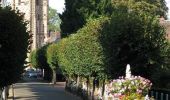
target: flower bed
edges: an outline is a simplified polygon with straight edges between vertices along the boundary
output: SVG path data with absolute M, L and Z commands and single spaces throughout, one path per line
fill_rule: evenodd
M 145 98 L 146 98 L 150 99 L 146 96 L 148 93 L 148 92 L 152 85 L 151 81 L 140 76 L 131 76 L 131 78 L 127 78 L 121 77 L 118 79 L 113 80 L 109 82 L 110 83 L 106 85 L 105 92 L 105 96 L 110 100 L 136 100 L 134 99 L 138 100 L 141 100 Z

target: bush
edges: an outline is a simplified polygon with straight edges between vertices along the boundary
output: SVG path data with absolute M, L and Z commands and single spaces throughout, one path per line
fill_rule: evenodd
M 55 85 L 56 81 L 56 71 L 58 68 L 58 64 L 57 51 L 57 46 L 54 42 L 53 44 L 49 45 L 49 48 L 48 46 L 46 53 L 47 51 L 47 61 L 53 73 L 53 76 L 52 81 Z
M 103 64 L 107 67 L 107 71 L 109 75 L 110 73 L 111 78 L 117 78 L 118 76 L 122 76 L 124 73 L 125 68 L 126 64 L 129 64 L 133 66 L 132 71 L 134 75 L 138 75 L 151 79 L 153 74 L 158 73 L 160 67 L 165 65 L 165 60 L 168 55 L 165 51 L 168 45 L 167 41 L 165 38 L 165 32 L 164 27 L 160 26 L 158 18 L 149 14 L 143 13 L 139 14 L 135 12 L 127 13 L 115 12 L 117 13 L 113 13 L 110 23 L 105 26 L 101 33 L 101 42 L 103 49 L 105 57 L 105 64 Z
M 47 52 L 46 54 L 47 50 L 47 49 L 49 45 L 46 45 L 42 47 L 32 51 L 30 54 L 29 59 L 32 67 L 43 69 L 44 69 L 45 73 L 44 71 L 44 79 L 50 81 L 51 81 L 52 77 L 52 72 L 51 68 L 50 68 L 48 63 L 47 62 Z
M 104 17 L 101 17 L 101 18 L 89 20 L 87 24 L 75 34 L 71 35 L 70 37 L 66 38 L 59 43 L 61 50 L 59 49 L 60 56 L 59 57 L 61 66 L 65 66 L 63 69 L 69 74 L 87 77 L 92 76 L 96 77 L 99 76 L 105 76 L 103 75 L 104 70 L 103 63 L 103 55 L 104 57 L 102 50 L 103 50 L 100 44 L 99 38 L 100 34 L 99 34 L 102 29 L 102 26 L 107 22 L 108 18 Z
M 33 50 L 30 54 L 29 56 L 29 60 L 31 64 L 32 67 L 37 67 L 38 65 L 37 50 Z
M 20 13 L 17 11 L 12 10 L 9 7 L 3 8 L 0 7 L 0 67 L 0 88 L 4 86 L 10 85 L 10 84 L 14 83 L 19 80 L 22 72 L 23 72 L 25 60 L 27 56 L 27 52 L 29 41 L 29 34 L 27 31 L 27 27 L 26 29 L 27 24 L 23 19 L 24 16 Z

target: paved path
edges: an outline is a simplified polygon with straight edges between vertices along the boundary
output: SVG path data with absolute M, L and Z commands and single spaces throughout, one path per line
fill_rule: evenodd
M 81 100 L 81 99 L 75 96 L 74 96 L 71 94 L 64 91 L 64 84 L 62 83 L 56 83 L 58 84 L 54 86 L 49 84 L 49 83 L 40 82 L 36 81 L 38 82 L 28 82 L 18 83 L 14 85 L 14 97 L 15 99 L 13 100 Z M 12 100 L 12 89 L 10 89 L 9 94 L 10 94 L 9 96 L 9 100 Z

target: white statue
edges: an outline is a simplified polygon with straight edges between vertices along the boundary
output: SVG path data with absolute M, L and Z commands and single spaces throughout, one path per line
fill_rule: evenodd
M 128 78 L 131 78 L 131 75 L 130 64 L 127 64 L 126 69 L 126 76 L 124 77 Z
M 145 100 L 150 100 L 148 95 L 146 95 L 144 99 Z

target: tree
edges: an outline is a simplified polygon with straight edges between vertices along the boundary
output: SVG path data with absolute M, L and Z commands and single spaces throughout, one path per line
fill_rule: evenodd
M 120 9 L 124 9 L 124 11 L 125 11 L 129 10 L 127 11 L 135 10 L 140 12 L 144 12 L 145 10 L 145 12 L 149 12 L 155 15 L 156 16 L 162 16 L 166 18 L 167 16 L 166 14 L 168 10 L 168 8 L 167 8 L 165 0 L 113 0 L 112 2 L 114 11 Z M 121 4 L 121 7 L 118 7 L 118 5 L 120 6 Z
M 67 78 L 68 78 L 73 75 L 74 75 L 74 71 L 71 65 L 70 64 L 69 60 L 67 58 L 67 54 L 68 50 L 67 49 L 69 46 L 66 44 L 70 42 L 69 39 L 70 38 L 64 38 L 60 41 L 59 42 L 57 46 L 57 50 L 58 54 L 57 52 L 58 62 L 60 67 L 63 73 L 66 77 Z
M 38 62 L 37 59 L 38 61 L 37 56 L 37 50 L 34 50 L 30 53 L 29 60 L 31 64 L 31 66 L 36 68 L 38 66 Z
M 38 49 L 37 50 L 36 54 L 37 52 L 36 56 L 37 54 L 37 60 L 38 66 L 36 67 L 43 69 L 48 69 L 49 65 L 47 61 L 47 49 L 49 45 L 50 44 L 46 45 Z
M 29 58 L 30 56 L 30 61 L 31 65 L 35 68 L 39 68 L 44 70 L 44 79 L 50 81 L 51 81 L 51 70 L 47 61 L 47 49 L 49 45 L 46 45 L 42 47 L 32 51 L 32 53 L 31 51 Z
M 75 63 L 74 61 L 73 64 L 77 64 L 77 69 L 76 67 L 75 72 L 77 75 L 81 75 L 87 77 L 91 76 L 92 77 L 98 77 L 102 76 L 104 71 L 104 67 L 103 62 L 104 56 L 102 51 L 103 49 L 100 43 L 99 38 L 101 34 L 100 33 L 100 32 L 103 28 L 103 24 L 104 26 L 107 22 L 108 18 L 106 17 L 99 17 L 101 18 L 93 19 L 88 20 L 87 24 L 74 35 L 76 36 L 73 36 L 74 40 L 72 40 L 74 44 L 71 46 L 69 47 L 76 49 L 72 49 L 69 51 L 74 50 L 74 53 L 71 54 L 75 56 L 73 56 L 72 59 L 75 59 Z M 77 73 L 80 72 L 82 73 Z M 79 68 L 80 67 L 82 68 Z
M 58 32 L 60 31 L 61 18 L 60 20 L 59 16 L 60 15 L 58 15 L 56 10 L 50 7 L 49 6 L 48 19 L 49 17 L 48 23 L 48 27 L 49 31 Z
M 166 0 L 136 0 L 134 1 L 139 2 L 143 1 L 156 6 L 158 8 L 156 12 L 157 15 L 162 16 L 165 18 L 167 18 L 167 16 L 168 8 L 166 4 Z
M 60 64 L 62 65 L 67 73 L 70 74 L 87 77 L 93 76 L 94 77 L 100 76 L 98 75 L 103 72 L 103 59 L 102 47 L 100 44 L 99 38 L 100 34 L 99 34 L 102 29 L 102 27 L 106 22 L 106 20 L 109 20 L 105 17 L 101 17 L 97 19 L 93 19 L 89 20 L 87 24 L 75 34 L 70 35 L 69 37 L 64 39 L 60 42 L 59 43 L 61 50 L 60 52 L 60 48 L 58 51 L 60 55 L 63 55 L 58 57 L 59 61 Z M 63 60 L 63 63 L 60 61 Z M 64 57 L 61 56 L 63 56 L 64 54 Z M 66 62 L 68 63 L 65 63 Z
M 58 67 L 58 63 L 57 52 L 57 45 L 54 43 L 50 45 L 47 50 L 47 61 L 49 65 L 52 70 L 53 74 L 53 76 L 52 80 L 53 84 L 56 84 L 56 71 Z
M 87 21 L 87 19 L 92 18 L 96 18 L 100 16 L 101 15 L 110 15 L 112 13 L 111 2 L 110 0 L 65 0 L 65 6 L 66 10 L 64 11 L 62 15 L 60 15 L 62 21 L 61 28 L 63 37 L 64 36 L 68 34 L 74 33 L 75 32 L 79 29 L 83 27 L 83 25 L 85 25 Z
M 164 65 L 165 57 L 164 55 L 166 51 L 164 50 L 167 48 L 168 44 L 166 39 L 165 38 L 165 32 L 164 27 L 160 26 L 158 18 L 150 14 L 145 12 L 143 13 L 134 11 L 125 13 L 119 12 L 113 13 L 112 17 L 111 18 L 110 24 L 106 25 L 106 26 L 103 30 L 101 38 L 101 43 L 102 43 L 106 58 L 105 61 L 105 65 L 107 66 L 108 72 L 111 76 L 113 78 L 124 75 L 125 67 L 128 64 L 130 64 L 132 69 L 132 74 L 135 75 L 140 75 L 145 77 L 151 79 L 152 75 L 162 66 Z
M 23 72 L 25 60 L 27 56 L 27 50 L 29 42 L 28 40 L 29 38 L 29 34 L 26 27 L 27 23 L 23 20 L 23 15 L 17 11 L 11 10 L 11 8 L 7 7 L 5 8 L 0 8 L 0 46 L 1 44 L 0 51 L 0 66 L 1 64 L 0 71 L 0 88 L 11 84 L 14 83 L 20 79 L 21 75 L 22 71 Z
M 87 92 L 89 92 L 91 84 L 92 84 L 93 88 L 93 92 L 94 94 L 95 86 L 95 80 L 99 79 L 103 79 L 102 80 L 106 78 L 106 75 L 104 65 L 104 57 L 102 45 L 100 43 L 99 37 L 101 36 L 100 31 L 102 31 L 103 27 L 103 25 L 107 24 L 109 19 L 106 17 L 99 17 L 101 18 L 93 19 L 89 19 L 86 25 L 75 33 L 76 34 L 72 34 L 66 38 L 62 39 L 57 45 L 58 50 L 57 48 L 58 62 L 59 66 L 65 74 L 67 79 L 67 83 L 66 88 L 69 89 L 70 82 L 69 84 L 69 82 L 73 80 L 76 81 L 76 88 L 77 90 L 80 88 L 79 85 L 82 78 L 86 79 L 88 81 L 84 83 L 88 84 L 87 85 Z M 89 82 L 92 81 L 94 82 Z
M 148 8 L 145 10 L 148 10 L 154 12 L 155 15 L 163 16 L 166 17 L 166 14 L 168 10 L 165 0 L 65 0 L 65 6 L 66 10 L 64 11 L 62 15 L 60 15 L 62 21 L 61 28 L 63 37 L 64 36 L 69 34 L 74 33 L 85 25 L 87 21 L 87 19 L 92 18 L 97 18 L 101 16 L 101 15 L 110 16 L 114 11 L 115 7 L 115 3 L 123 3 L 132 2 L 137 3 L 139 4 L 141 8 L 138 8 L 138 10 L 139 12 L 142 7 L 143 2 L 148 4 Z M 134 5 L 131 3 L 132 5 L 130 5 L 131 7 Z M 137 4 L 136 6 L 138 6 Z

